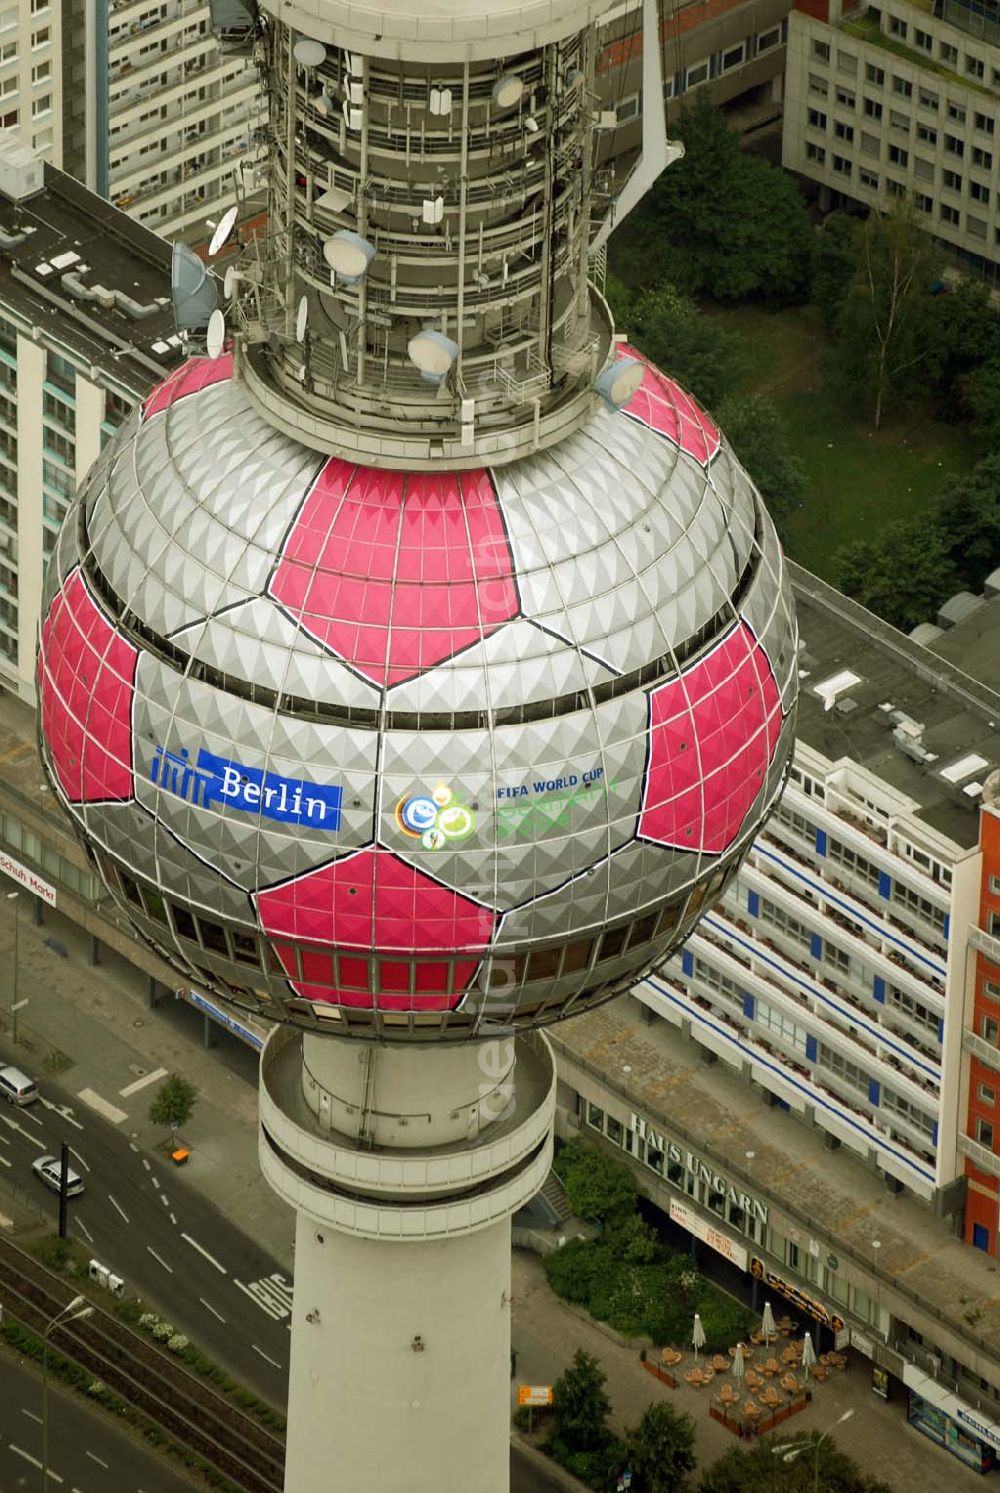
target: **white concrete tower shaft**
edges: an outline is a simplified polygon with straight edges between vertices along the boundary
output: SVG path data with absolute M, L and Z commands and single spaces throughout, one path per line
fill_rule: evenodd
M 262 1053 L 260 1157 L 265 1178 L 297 1212 L 286 1475 L 287 1493 L 327 1493 L 333 1482 L 356 1493 L 438 1493 L 443 1488 L 475 1485 L 476 1493 L 505 1493 L 509 1486 L 510 1216 L 540 1189 L 551 1162 L 556 1073 L 549 1044 L 542 1034 L 449 1046 L 390 1047 L 276 1029 Z

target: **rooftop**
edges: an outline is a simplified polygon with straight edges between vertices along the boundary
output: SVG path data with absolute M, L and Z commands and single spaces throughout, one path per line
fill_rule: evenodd
M 45 165 L 45 191 L 15 203 L 0 195 L 0 297 L 29 324 L 51 331 L 52 339 L 136 398 L 143 396 L 185 356 L 175 331 L 171 301 L 171 245 L 62 172 Z
M 619 1100 L 614 1114 L 627 1122 L 629 1111 L 639 1110 L 677 1139 L 689 1141 L 705 1160 L 766 1198 L 794 1224 L 803 1238 L 817 1237 L 864 1274 L 878 1274 L 885 1289 L 894 1289 L 910 1303 L 901 1315 L 916 1323 L 912 1307 L 937 1320 L 962 1342 L 961 1357 L 984 1373 L 997 1363 L 1000 1346 L 1000 1298 L 996 1262 L 957 1239 L 949 1223 L 907 1194 L 894 1195 L 845 1148 L 833 1153 L 825 1148 L 823 1132 L 775 1109 L 764 1107 L 740 1075 L 721 1063 L 705 1066 L 698 1045 L 665 1021 L 644 1022 L 638 999 L 629 995 L 549 1029 L 562 1081 L 573 1082 L 565 1062 L 576 1063 Z M 870 1244 L 874 1237 L 881 1241 L 877 1272 Z
M 850 758 L 917 803 L 913 815 L 964 849 L 977 844 L 979 793 L 969 791 L 1000 764 L 1000 667 L 996 646 L 1000 619 L 1000 601 L 984 607 L 937 642 L 933 654 L 800 567 L 790 564 L 800 629 L 800 692 L 796 736 L 833 761 Z M 914 744 L 914 755 L 905 755 L 894 734 L 902 716 L 924 730 L 905 729 Z M 978 759 L 986 764 L 956 778 L 948 770 L 962 759 Z

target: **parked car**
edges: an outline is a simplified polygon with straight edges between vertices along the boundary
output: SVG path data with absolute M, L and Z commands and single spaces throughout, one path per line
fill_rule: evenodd
M 39 1096 L 37 1085 L 21 1070 L 13 1066 L 2 1066 L 0 1070 L 0 1095 L 10 1103 L 20 1106 L 26 1106 L 37 1100 Z
M 60 1176 L 61 1172 L 60 1159 L 53 1155 L 44 1155 L 37 1158 L 32 1164 L 32 1171 L 46 1186 L 56 1193 L 60 1192 Z M 83 1178 L 70 1167 L 67 1172 L 67 1196 L 78 1196 L 84 1192 Z

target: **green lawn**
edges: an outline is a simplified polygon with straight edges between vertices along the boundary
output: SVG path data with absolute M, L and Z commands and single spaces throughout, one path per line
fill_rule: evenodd
M 803 509 L 785 524 L 786 546 L 791 557 L 809 569 L 830 579 L 830 559 L 839 545 L 875 532 L 892 519 L 908 516 L 927 507 L 948 476 L 969 471 L 977 455 L 966 431 L 933 419 L 926 411 L 912 410 L 888 421 L 877 434 L 868 420 L 857 420 L 846 410 L 836 388 L 827 387 L 822 361 L 827 339 L 819 317 L 810 307 L 773 311 L 745 306 L 707 310 L 744 334 L 753 360 L 745 391 L 768 395 L 780 409 L 787 423 L 791 448 L 805 466 L 811 487 Z

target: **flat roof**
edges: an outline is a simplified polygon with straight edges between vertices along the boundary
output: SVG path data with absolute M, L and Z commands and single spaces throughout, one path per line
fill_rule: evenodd
M 45 165 L 43 191 L 16 203 L 0 195 L 0 298 L 17 314 L 67 349 L 69 355 L 105 374 L 108 380 L 140 398 L 182 361 L 185 353 L 176 337 L 170 293 L 171 245 L 60 170 Z M 70 294 L 65 276 L 76 276 L 84 287 L 117 293 L 116 298 L 87 299 Z M 123 299 L 155 310 L 139 317 L 131 315 Z
M 629 994 L 546 1030 L 556 1050 L 560 1080 L 577 1085 L 566 1063 L 579 1065 L 581 1089 L 588 1075 L 599 1091 L 616 1100 L 615 1115 L 626 1123 L 630 1111 L 638 1111 L 676 1139 L 688 1139 L 703 1158 L 784 1213 L 798 1227 L 803 1246 L 809 1236 L 827 1241 L 839 1256 L 851 1256 L 854 1273 L 874 1274 L 872 1238 L 881 1240 L 878 1264 L 887 1290 L 898 1289 L 947 1331 L 934 1331 L 943 1347 L 952 1333 L 970 1346 L 962 1356 L 985 1372 L 987 1362 L 995 1375 L 1000 1338 L 1000 1303 L 995 1260 L 956 1237 L 951 1223 L 905 1191 L 897 1196 L 848 1146 L 832 1152 L 826 1148 L 823 1130 L 775 1108 L 765 1108 L 741 1074 L 720 1061 L 706 1067 L 698 1044 L 666 1020 L 644 1021 L 639 999 Z M 639 1176 L 646 1175 L 641 1163 L 631 1163 Z
M 790 564 L 800 632 L 800 687 L 796 736 L 834 762 L 849 757 L 918 804 L 912 815 L 965 849 L 977 844 L 979 793 L 967 791 L 1000 765 L 1000 663 L 996 642 L 1000 635 L 1000 600 L 988 604 L 933 644 L 932 649 L 919 645 L 799 566 Z M 946 775 L 963 758 L 978 763 L 974 774 Z M 906 755 L 896 743 L 897 732 L 908 738 L 915 755 Z

